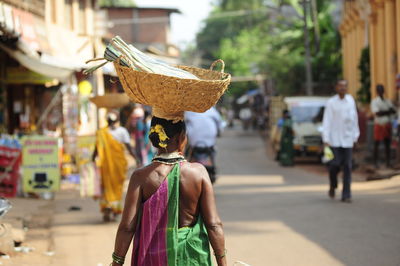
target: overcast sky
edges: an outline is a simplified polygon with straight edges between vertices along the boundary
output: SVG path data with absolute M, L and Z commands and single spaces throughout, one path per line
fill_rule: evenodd
M 176 8 L 180 10 L 183 14 L 173 14 L 171 18 L 172 20 L 171 29 L 171 33 L 172 43 L 177 45 L 183 47 L 188 43 L 194 40 L 196 33 L 200 30 L 201 26 L 201 21 L 207 17 L 212 8 L 211 4 L 213 0 L 135 0 L 136 4 L 140 7 L 155 7 Z

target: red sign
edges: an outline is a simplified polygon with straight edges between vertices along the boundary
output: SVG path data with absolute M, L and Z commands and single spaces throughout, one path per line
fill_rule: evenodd
M 17 192 L 17 188 L 19 177 L 19 173 L 21 162 L 21 150 L 19 149 L 6 147 L 4 146 L 0 146 L 0 196 L 5 197 L 15 197 Z

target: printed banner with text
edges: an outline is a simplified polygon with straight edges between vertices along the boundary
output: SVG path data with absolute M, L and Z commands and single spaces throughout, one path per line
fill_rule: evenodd
M 26 137 L 23 141 L 23 188 L 25 192 L 40 192 L 57 191 L 60 186 L 60 171 L 59 162 L 58 139 L 49 137 L 37 136 L 33 136 L 31 137 Z

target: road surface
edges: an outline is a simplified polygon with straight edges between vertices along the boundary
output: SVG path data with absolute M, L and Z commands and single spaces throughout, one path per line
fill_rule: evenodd
M 400 266 L 400 178 L 396 177 L 389 180 L 369 182 L 353 182 L 353 196 L 355 201 L 351 204 L 343 203 L 338 200 L 330 200 L 327 196 L 327 177 L 295 167 L 282 168 L 274 161 L 266 157 L 264 143 L 256 133 L 247 133 L 236 130 L 227 130 L 219 141 L 217 161 L 220 175 L 215 188 L 218 208 L 224 223 L 228 254 L 229 266 L 238 260 L 254 265 L 297 265 L 316 266 L 325 265 Z M 97 203 L 90 199 L 80 199 L 75 191 L 62 191 L 57 195 L 51 233 L 56 254 L 44 265 L 64 265 L 107 266 L 111 260 L 117 223 L 102 224 Z M 82 211 L 67 211 L 72 206 L 80 206 Z M 129 254 L 125 265 L 130 265 Z

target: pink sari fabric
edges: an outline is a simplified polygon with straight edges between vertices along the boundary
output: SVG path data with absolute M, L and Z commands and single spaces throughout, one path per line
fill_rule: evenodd
M 168 220 L 168 178 L 166 178 L 156 192 L 148 199 L 143 203 L 142 214 L 139 227 L 135 236 L 134 243 L 134 247 L 132 256 L 132 265 L 149 265 L 149 266 L 167 265 L 167 247 L 166 232 Z

